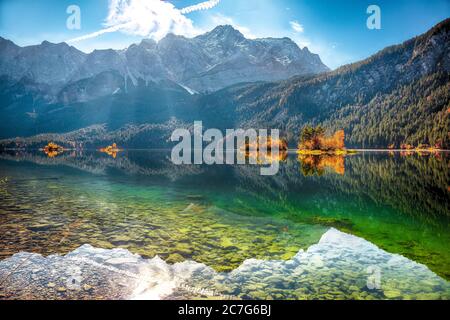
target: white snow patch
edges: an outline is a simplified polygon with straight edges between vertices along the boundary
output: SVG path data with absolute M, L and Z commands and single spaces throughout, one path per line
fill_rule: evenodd
M 189 94 L 193 95 L 198 94 L 198 92 L 182 84 L 178 83 L 178 85 L 179 85 L 189 93 Z

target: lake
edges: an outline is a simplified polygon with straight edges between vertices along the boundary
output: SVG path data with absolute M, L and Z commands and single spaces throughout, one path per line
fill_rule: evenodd
M 168 299 L 191 298 L 287 299 L 450 299 L 450 153 L 365 152 L 344 156 L 298 156 L 295 152 L 285 156 L 275 176 L 261 176 L 258 165 L 173 165 L 167 151 L 132 150 L 117 153 L 116 157 L 94 151 L 66 152 L 50 158 L 42 152 L 9 151 L 0 153 L 0 299 L 44 298 L 61 299 Z

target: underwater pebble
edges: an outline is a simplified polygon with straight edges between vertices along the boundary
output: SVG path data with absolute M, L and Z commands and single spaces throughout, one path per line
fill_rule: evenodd
M 401 292 L 397 290 L 384 290 L 383 292 L 386 297 L 390 299 L 392 299 L 397 298 L 401 296 Z

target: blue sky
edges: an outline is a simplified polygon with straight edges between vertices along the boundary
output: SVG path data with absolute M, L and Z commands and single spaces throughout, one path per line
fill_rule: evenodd
M 184 13 L 179 10 L 207 0 L 175 0 L 162 2 L 161 0 L 57 0 L 52 1 L 10 0 L 0 0 L 0 35 L 22 45 L 36 44 L 46 40 L 53 42 L 62 42 L 89 35 L 87 39 L 71 42 L 70 44 L 88 53 L 94 49 L 112 48 L 120 49 L 148 37 L 158 40 L 168 32 L 172 32 L 189 36 L 207 31 L 219 24 L 232 24 L 248 37 L 289 37 L 298 43 L 300 47 L 307 46 L 311 51 L 319 54 L 324 62 L 332 68 L 365 58 L 389 45 L 400 43 L 427 30 L 440 21 L 450 16 L 450 1 L 446 0 L 295 0 L 214 0 L 207 1 L 202 11 L 195 8 Z M 370 30 L 366 27 L 367 7 L 373 3 L 381 8 L 381 30 Z M 66 21 L 69 15 L 65 11 L 69 5 L 79 5 L 81 12 L 81 30 L 69 30 L 66 26 Z M 123 6 L 114 6 L 113 1 L 118 1 L 125 5 L 127 10 L 122 10 Z M 92 33 L 109 28 L 110 30 L 96 36 Z

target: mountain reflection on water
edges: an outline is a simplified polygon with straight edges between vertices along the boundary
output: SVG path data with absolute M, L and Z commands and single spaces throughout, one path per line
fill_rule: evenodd
M 21 253 L 0 262 L 0 274 L 7 277 L 19 263 L 22 267 L 8 278 L 4 295 L 27 299 L 39 298 L 58 299 L 108 298 L 113 299 L 180 299 L 184 298 L 261 299 L 450 299 L 450 284 L 445 280 L 437 276 L 426 267 L 398 255 L 389 254 L 363 239 L 340 232 L 335 229 L 329 229 L 321 238 L 318 243 L 309 247 L 306 251 L 301 250 L 289 260 L 264 260 L 250 259 L 229 273 L 221 273 L 203 264 L 191 261 L 168 264 L 158 257 L 146 260 L 124 249 L 98 249 L 85 245 L 64 256 L 53 255 L 46 258 L 36 254 Z
M 346 157 L 328 158 L 302 158 L 290 154 L 280 166 L 280 172 L 274 176 L 261 176 L 257 166 L 177 166 L 171 163 L 169 153 L 150 151 L 125 151 L 114 158 L 94 152 L 78 153 L 65 152 L 51 159 L 39 153 L 13 152 L 0 154 L 0 280 L 24 257 L 32 257 L 0 287 L 0 294 L 11 298 L 12 290 L 19 296 L 77 297 L 154 298 L 187 297 L 201 294 L 191 288 L 210 288 L 214 294 L 244 298 L 449 298 L 448 280 L 450 276 L 449 229 L 449 162 L 447 153 L 404 156 L 398 153 L 362 153 Z M 102 287 L 100 283 L 105 271 L 99 271 L 98 277 L 88 281 L 82 290 L 71 290 L 62 282 L 66 277 L 61 272 L 80 251 L 90 255 L 94 249 L 83 244 L 105 249 L 105 257 L 119 253 L 139 260 L 136 266 L 157 264 L 171 270 L 178 268 L 200 268 L 201 272 L 184 272 L 189 278 L 165 282 L 164 277 L 156 279 L 148 269 L 134 282 L 117 276 L 117 282 Z M 381 271 L 381 288 L 372 290 L 367 288 L 368 269 Z M 46 255 L 71 253 L 65 257 L 53 256 L 48 258 L 19 252 L 30 252 Z M 316 248 L 320 248 L 319 264 L 311 263 Z M 54 271 L 53 277 L 36 271 L 41 268 Z M 307 265 L 323 265 L 320 269 L 308 270 Z M 208 272 L 213 275 L 209 278 L 201 277 Z M 110 250 L 119 247 L 128 251 Z M 154 260 L 156 254 L 164 260 Z

